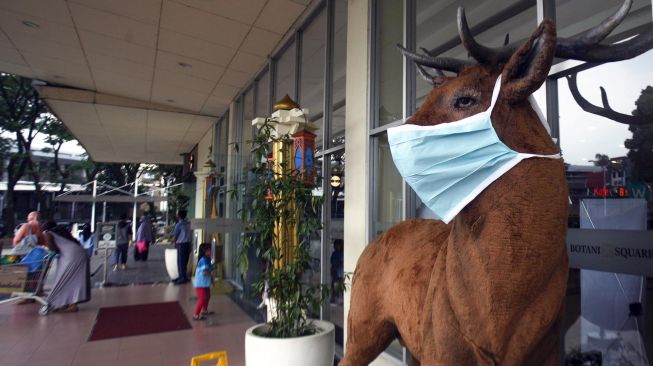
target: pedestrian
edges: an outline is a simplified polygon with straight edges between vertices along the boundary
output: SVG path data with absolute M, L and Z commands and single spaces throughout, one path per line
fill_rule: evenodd
M 334 249 L 330 257 L 331 271 L 331 302 L 336 303 L 342 294 L 344 281 L 344 241 L 341 239 L 335 239 L 333 242 Z
M 31 211 L 27 217 L 27 222 L 20 227 L 14 236 L 13 241 L 13 253 L 22 255 L 26 254 L 33 248 L 43 242 L 43 237 L 39 221 L 40 215 L 38 211 Z
M 199 258 L 193 283 L 198 297 L 198 302 L 193 316 L 193 320 L 200 320 L 205 318 L 205 316 L 211 314 L 208 310 L 208 305 L 210 298 L 210 289 L 212 282 L 211 272 L 212 268 L 211 259 L 212 255 L 211 250 L 211 245 L 208 243 L 202 243 L 199 247 L 198 252 Z
M 97 243 L 97 237 L 96 233 L 91 232 L 91 228 L 90 224 L 84 224 L 82 230 L 80 237 L 80 241 L 83 247 L 87 252 L 89 258 L 92 257 L 95 246 Z
M 177 279 L 173 281 L 176 284 L 183 284 L 188 282 L 187 273 L 187 265 L 190 253 L 192 235 L 190 227 L 190 222 L 186 219 L 187 215 L 187 210 L 180 210 L 177 214 L 178 221 L 172 233 L 173 244 L 177 250 L 177 264 L 179 275 Z
M 26 255 L 33 249 L 39 245 L 44 245 L 44 240 L 39 221 L 40 215 L 38 211 L 31 211 L 27 216 L 27 222 L 20 227 L 13 239 L 13 248 L 10 252 L 11 255 Z M 41 272 L 39 271 L 34 271 L 27 274 L 27 283 L 24 289 L 25 292 L 34 292 L 37 288 L 37 282 Z M 23 299 L 16 303 L 19 305 L 34 303 L 35 299 Z
M 137 261 L 141 260 L 147 262 L 150 243 L 152 242 L 152 225 L 149 216 L 143 215 L 140 220 L 140 224 L 137 230 L 136 237 L 136 246 L 134 250 L 134 260 Z
M 44 242 L 49 249 L 58 252 L 59 258 L 57 263 L 55 276 L 51 291 L 46 299 L 47 304 L 39 312 L 44 316 L 51 311 L 64 312 L 74 312 L 78 310 L 77 304 L 89 301 L 91 297 L 90 269 L 88 256 L 81 244 L 64 226 L 57 225 L 53 220 L 45 223 L 42 227 Z
M 118 224 L 116 230 L 116 248 L 114 252 L 114 256 L 113 260 L 114 264 L 113 271 L 117 271 L 120 269 L 124 270 L 127 269 L 127 265 L 128 249 L 131 239 L 132 235 L 131 226 L 126 222 L 127 216 L 124 212 L 120 216 Z
M 151 217 L 151 223 L 152 233 L 151 235 L 152 239 L 150 245 L 154 245 L 156 243 L 157 239 L 157 231 L 158 223 L 156 217 Z

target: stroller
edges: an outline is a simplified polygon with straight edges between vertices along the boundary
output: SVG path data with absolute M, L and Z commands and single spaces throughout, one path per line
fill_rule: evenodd
M 10 303 L 31 298 L 45 306 L 47 303 L 43 295 L 43 287 L 51 264 L 56 254 L 42 247 L 35 247 L 24 256 L 16 255 L 7 255 L 0 257 L 0 304 Z

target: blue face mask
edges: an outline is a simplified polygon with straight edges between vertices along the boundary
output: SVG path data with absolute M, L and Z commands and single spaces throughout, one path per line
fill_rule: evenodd
M 424 203 L 429 208 L 445 223 L 449 223 L 461 210 L 487 187 L 522 160 L 530 157 L 560 158 L 560 154 L 544 155 L 519 153 L 511 149 L 500 140 L 493 127 L 491 119 L 491 113 L 498 97 L 501 81 L 500 75 L 494 88 L 490 107 L 485 111 L 454 122 L 440 124 L 432 126 L 422 126 L 407 124 L 388 129 L 388 139 L 393 159 L 399 172 Z

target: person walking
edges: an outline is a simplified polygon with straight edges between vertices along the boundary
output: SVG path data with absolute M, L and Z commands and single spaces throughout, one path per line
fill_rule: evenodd
M 53 286 L 46 300 L 47 305 L 43 306 L 40 311 L 40 315 L 46 315 L 52 310 L 60 312 L 74 312 L 78 310 L 77 304 L 89 301 L 91 297 L 91 290 L 89 257 L 79 241 L 74 238 L 66 227 L 57 224 L 53 220 L 44 224 L 42 228 L 44 242 L 49 249 L 58 252 L 59 256 Z
M 127 264 L 128 250 L 129 244 L 131 240 L 132 234 L 131 228 L 128 224 L 126 220 L 127 217 L 125 213 L 121 213 L 119 221 L 117 226 L 116 239 L 116 248 L 114 252 L 114 256 L 113 260 L 114 264 L 113 271 L 117 271 L 120 269 L 124 270 L 127 269 Z
M 177 250 L 177 264 L 179 275 L 177 279 L 173 281 L 176 284 L 183 284 L 188 282 L 187 273 L 187 265 L 191 248 L 192 235 L 190 227 L 190 223 L 187 219 L 187 210 L 180 210 L 177 214 L 178 221 L 172 233 L 173 239 L 173 243 Z
M 97 243 L 97 237 L 96 233 L 91 232 L 90 224 L 84 224 L 80 237 L 80 241 L 83 247 L 87 252 L 89 258 L 92 257 L 95 246 Z
M 136 246 L 134 250 L 134 260 L 137 261 L 141 260 L 143 261 L 147 261 L 148 257 L 150 243 L 152 242 L 152 225 L 149 216 L 143 215 L 140 220 L 140 224 L 137 230 L 136 237 Z
M 212 283 L 211 272 L 212 271 L 211 256 L 212 256 L 210 243 L 202 243 L 199 247 L 198 252 L 199 258 L 193 283 L 198 297 L 198 301 L 196 307 L 193 317 L 193 320 L 200 320 L 205 318 L 205 316 L 211 314 L 208 310 L 208 305 L 210 298 L 210 288 Z

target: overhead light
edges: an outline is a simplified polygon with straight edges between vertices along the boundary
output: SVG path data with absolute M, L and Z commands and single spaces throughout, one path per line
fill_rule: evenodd
M 180 67 L 185 68 L 191 68 L 192 66 L 191 64 L 184 62 L 179 62 L 177 63 Z
M 40 27 L 40 25 L 34 22 L 26 20 L 23 20 L 22 23 L 24 25 L 31 28 L 39 29 Z

